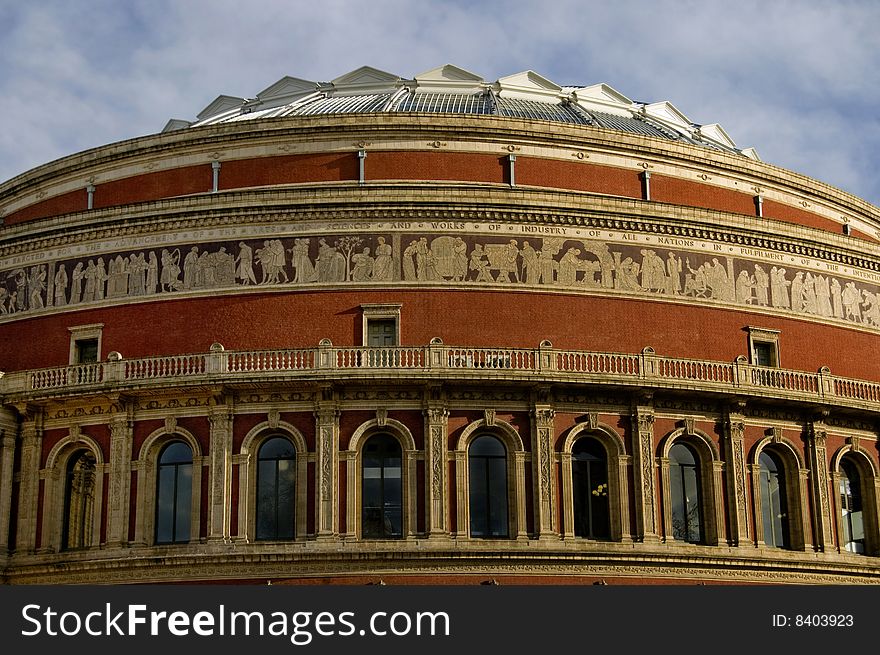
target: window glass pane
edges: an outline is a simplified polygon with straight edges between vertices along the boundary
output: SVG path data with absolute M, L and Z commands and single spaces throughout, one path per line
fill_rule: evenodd
M 258 467 L 257 512 L 256 535 L 257 539 L 271 539 L 275 537 L 276 527 L 276 514 L 277 510 L 276 495 L 275 461 L 260 461 Z
M 610 539 L 609 507 L 607 465 L 605 449 L 599 441 L 593 438 L 585 437 L 577 441 L 574 446 L 572 468 L 573 478 L 575 535 L 595 539 Z
M 671 505 L 673 537 L 677 540 L 686 540 L 687 530 L 687 515 L 681 466 L 676 463 L 671 463 L 670 468 L 670 485 Z
M 595 461 L 589 464 L 590 476 L 591 526 L 591 537 L 597 539 L 610 539 L 609 499 L 608 488 L 607 466 L 605 462 Z
M 504 446 L 499 439 L 489 436 L 482 436 L 475 439 L 470 446 L 469 453 L 475 456 L 506 456 L 506 451 Z
M 175 527 L 174 533 L 175 533 L 174 541 L 179 542 L 185 542 L 190 540 L 191 509 L 192 464 L 179 464 L 177 467 L 177 500 Z
M 695 457 L 690 448 L 683 444 L 676 444 L 670 450 L 670 489 L 672 512 L 672 522 L 673 538 L 695 543 L 702 540 L 701 525 L 701 505 L 699 479 Z
M 380 434 L 372 437 L 365 443 L 362 458 L 362 536 L 366 538 L 398 538 L 402 536 L 402 460 L 400 443 L 389 434 Z
M 508 537 L 507 477 L 506 472 L 506 458 L 491 458 L 487 460 L 489 481 L 488 489 L 489 497 L 488 509 L 489 517 L 489 535 L 493 537 Z
M 174 442 L 164 449 L 160 458 L 160 464 L 183 463 L 192 461 L 192 452 L 188 445 L 182 442 Z
M 259 459 L 286 458 L 295 458 L 295 450 L 292 443 L 288 439 L 281 437 L 274 437 L 267 440 L 260 448 L 259 455 Z
M 62 549 L 87 547 L 92 544 L 92 526 L 93 522 L 96 478 L 95 473 L 96 461 L 93 455 L 87 451 L 83 451 L 74 455 L 70 458 L 65 482 L 64 511 L 64 520 L 61 545 Z
M 764 342 L 755 342 L 754 347 L 756 359 L 756 364 L 760 366 L 776 366 L 776 351 L 775 344 Z
M 855 465 L 847 459 L 842 459 L 841 464 L 841 474 L 840 487 L 842 514 L 842 522 L 844 530 L 844 547 L 847 551 L 861 554 L 865 553 L 865 537 L 864 532 L 861 490 L 861 481 L 858 470 Z
M 763 451 L 759 459 L 762 508 L 762 518 L 764 526 L 764 543 L 769 546 L 784 548 L 788 548 L 788 530 L 784 475 L 782 466 L 772 454 Z
M 687 533 L 686 540 L 693 543 L 701 541 L 701 523 L 698 480 L 695 467 L 683 467 L 685 499 L 687 510 Z
M 499 538 L 508 537 L 509 531 L 507 485 L 507 468 L 506 451 L 502 443 L 494 437 L 488 435 L 475 438 L 469 449 L 469 482 L 470 492 L 469 505 L 471 516 L 470 533 L 472 537 L 490 537 Z
M 483 537 L 488 535 L 488 486 L 487 469 L 483 458 L 472 455 L 469 461 L 470 511 L 471 537 Z
M 174 527 L 174 517 L 175 501 L 174 497 L 175 487 L 175 470 L 173 466 L 163 466 L 159 468 L 157 490 L 156 533 L 156 541 L 160 543 L 169 543 L 173 541 Z

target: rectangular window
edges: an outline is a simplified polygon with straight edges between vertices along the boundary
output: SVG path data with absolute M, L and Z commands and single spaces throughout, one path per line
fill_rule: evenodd
M 97 363 L 101 360 L 103 323 L 77 326 L 68 328 L 70 334 L 69 365 Z
M 395 319 L 367 319 L 367 347 L 392 347 L 397 345 L 397 323 Z
M 97 363 L 98 359 L 98 339 L 81 339 L 75 341 L 75 364 Z
M 754 351 L 754 363 L 759 366 L 763 366 L 772 367 L 777 366 L 776 359 L 776 352 L 775 344 L 764 342 L 755 342 L 753 347 Z
M 400 316 L 401 304 L 396 304 L 361 304 L 362 314 L 362 345 L 369 348 L 394 347 L 400 345 Z
M 748 333 L 748 342 L 750 357 L 750 363 L 757 366 L 772 367 L 780 367 L 779 344 L 779 339 L 780 331 L 766 328 L 759 328 L 750 326 L 745 328 Z

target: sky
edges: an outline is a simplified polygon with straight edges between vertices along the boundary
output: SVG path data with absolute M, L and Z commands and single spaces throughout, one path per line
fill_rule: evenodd
M 814 177 L 880 206 L 880 5 L 879 1 L 707 0 L 524 1 L 452 0 L 101 0 L 0 0 L 0 113 L 6 125 L 0 132 L 0 181 L 57 158 L 100 145 L 160 131 L 170 117 L 191 120 L 219 94 L 252 97 L 285 75 L 326 82 L 366 64 L 406 78 L 449 62 L 491 80 L 530 69 L 562 86 L 606 83 L 636 102 L 670 101 L 695 124 L 719 123 L 741 148 L 754 147 L 764 161 Z

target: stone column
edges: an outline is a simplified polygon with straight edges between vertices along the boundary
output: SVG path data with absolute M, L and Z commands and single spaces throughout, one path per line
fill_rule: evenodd
M 316 424 L 316 537 L 320 540 L 334 539 L 338 537 L 338 517 L 339 513 L 338 484 L 339 440 L 339 411 L 335 407 L 319 406 L 315 413 Z
M 747 503 L 748 494 L 746 484 L 746 476 L 744 442 L 745 421 L 743 415 L 735 413 L 727 413 L 724 428 L 724 457 L 726 461 L 728 514 L 730 523 L 731 546 L 743 546 L 750 543 Z
M 532 412 L 531 430 L 533 477 L 535 482 L 534 503 L 534 513 L 535 531 L 539 538 L 559 537 L 556 512 L 556 487 L 554 477 L 554 425 L 555 411 L 547 405 L 534 405 Z
M 107 517 L 107 547 L 121 547 L 128 542 L 128 537 L 130 502 L 133 422 L 126 411 L 116 413 L 110 420 L 110 466 Z M 142 486 L 145 482 L 139 477 L 137 486 Z
M 448 418 L 449 412 L 444 406 L 432 405 L 424 411 L 425 421 L 425 488 L 426 500 L 425 507 L 426 531 L 430 538 L 445 538 L 449 536 L 448 515 Z
M 21 454 L 16 545 L 16 553 L 30 553 L 35 550 L 36 540 L 38 502 L 39 492 L 39 477 L 43 432 L 43 418 L 42 411 L 38 409 L 31 412 L 23 412 L 25 419 L 21 427 Z
M 654 448 L 654 414 L 652 406 L 638 404 L 633 407 L 631 416 L 632 424 L 634 493 L 635 509 L 635 530 L 634 541 L 659 542 L 657 506 Z
M 820 421 L 814 421 L 808 425 L 807 436 L 808 466 L 812 473 L 812 495 L 813 501 L 812 510 L 815 536 L 814 543 L 817 550 L 828 552 L 834 550 L 834 539 L 832 531 L 832 512 L 829 499 L 829 486 L 828 465 L 826 449 L 827 429 L 824 423 Z
M 209 478 L 207 538 L 209 542 L 227 542 L 231 540 L 231 501 L 233 418 L 232 408 L 225 404 L 219 404 L 211 408 L 208 417 L 210 428 L 210 450 L 209 457 L 210 467 Z
M 10 520 L 12 504 L 13 486 L 13 471 L 16 439 L 18 431 L 18 421 L 14 412 L 0 408 L 0 562 L 9 554 L 9 545 L 8 541 L 10 529 Z

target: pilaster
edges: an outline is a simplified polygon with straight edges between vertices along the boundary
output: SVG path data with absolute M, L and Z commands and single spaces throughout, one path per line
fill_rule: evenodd
M 132 416 L 125 406 L 118 406 L 109 423 L 110 435 L 109 489 L 107 515 L 107 547 L 121 547 L 128 542 L 131 479 L 133 429 Z M 139 485 L 144 483 L 139 479 Z
M 18 514 L 15 552 L 22 553 L 33 553 L 36 545 L 37 519 L 39 494 L 39 483 L 43 430 L 43 414 L 41 409 L 28 408 L 19 411 L 25 416 L 21 428 L 21 455 Z
M 9 555 L 9 539 L 13 489 L 13 471 L 16 440 L 18 432 L 18 422 L 17 417 L 13 411 L 0 407 L 0 563 Z
M 535 531 L 539 538 L 559 537 L 556 513 L 556 487 L 554 477 L 554 427 L 555 411 L 548 405 L 536 405 L 532 409 L 532 420 L 531 424 L 533 477 L 535 481 L 534 508 Z
M 339 505 L 338 492 L 339 442 L 339 419 L 340 413 L 335 403 L 325 401 L 320 402 L 315 412 L 316 424 L 316 522 L 316 537 L 320 540 L 334 539 L 339 537 L 338 526 Z
M 820 551 L 830 552 L 834 550 L 834 540 L 832 529 L 831 504 L 829 500 L 829 487 L 828 466 L 826 446 L 827 436 L 827 429 L 823 421 L 818 420 L 810 423 L 807 430 L 807 448 L 809 460 L 808 466 L 812 473 L 812 508 L 815 543 L 815 548 Z
M 209 482 L 207 540 L 226 542 L 231 540 L 231 494 L 232 470 L 233 408 L 222 400 L 209 409 L 208 417 L 210 428 L 210 446 L 209 459 L 210 463 Z
M 633 449 L 633 462 L 635 514 L 635 530 L 634 541 L 659 542 L 657 509 L 657 500 L 654 451 L 654 415 L 653 406 L 644 403 L 644 398 L 634 405 L 631 412 Z
M 745 425 L 744 416 L 738 413 L 730 412 L 725 416 L 724 429 L 724 458 L 727 463 L 726 472 L 728 494 L 727 495 L 731 545 L 740 546 L 750 544 L 748 512 L 744 441 Z
M 425 486 L 426 502 L 426 531 L 430 538 L 444 538 L 449 536 L 448 515 L 448 428 L 448 411 L 444 405 L 431 404 L 424 412 L 425 420 L 425 434 L 424 439 L 426 454 Z

